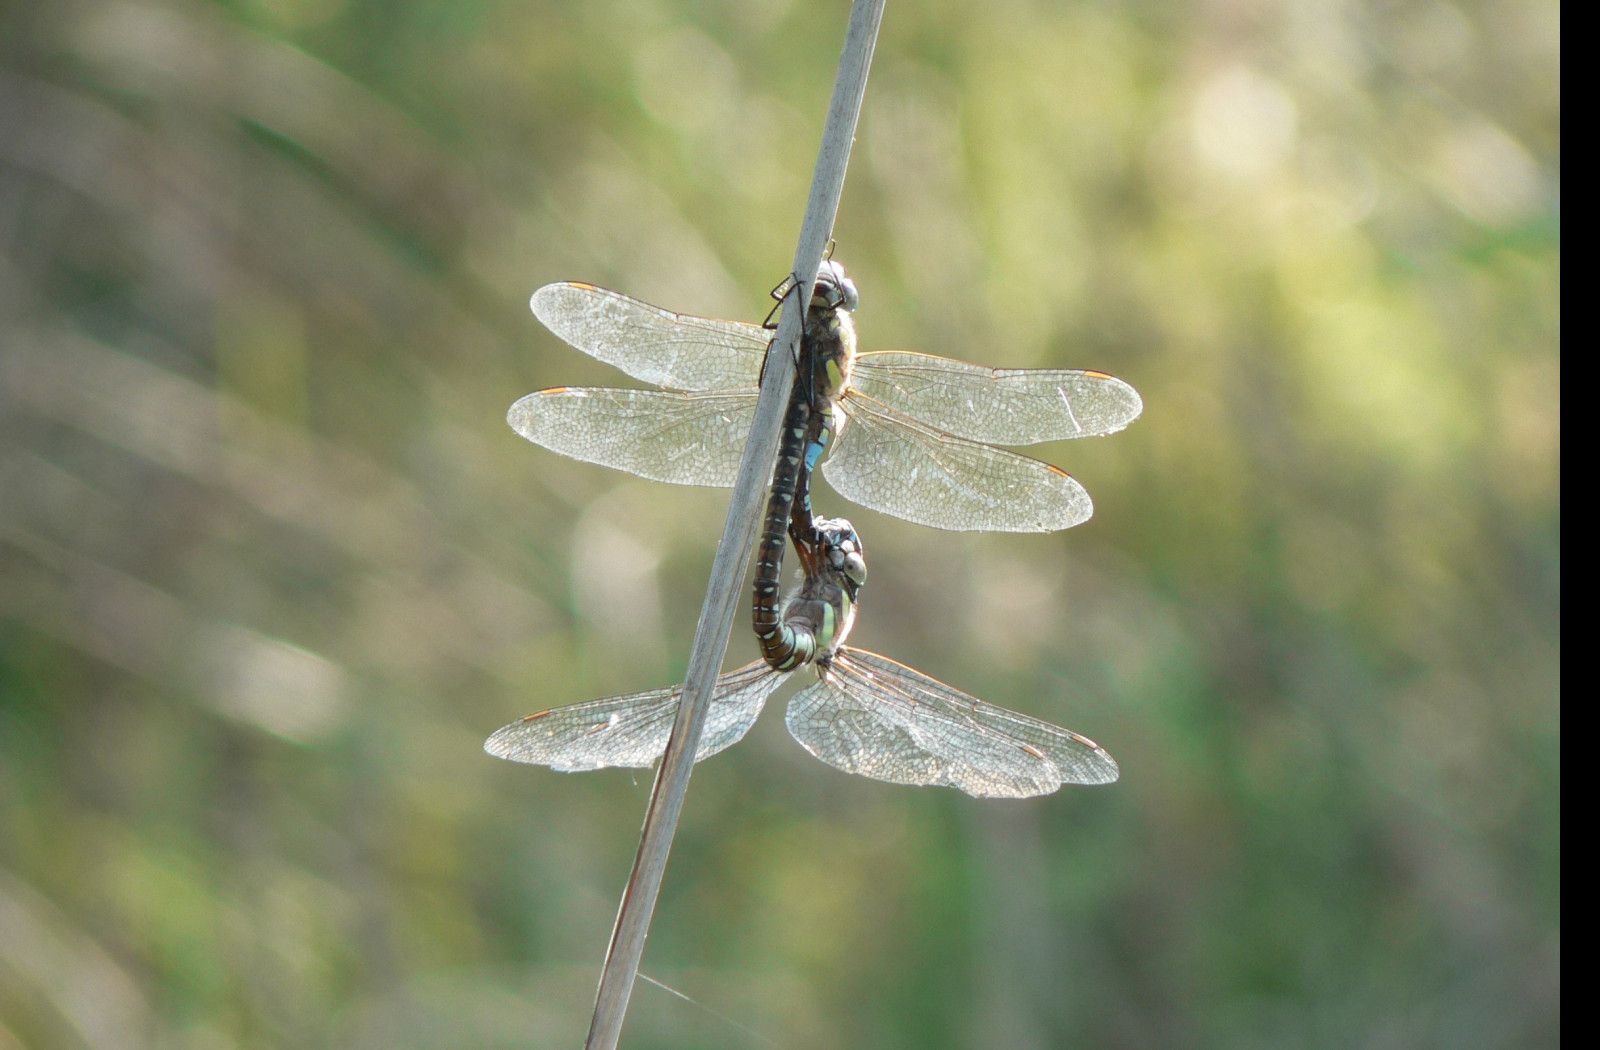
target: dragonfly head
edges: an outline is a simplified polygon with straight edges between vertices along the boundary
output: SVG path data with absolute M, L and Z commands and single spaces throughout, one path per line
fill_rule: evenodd
M 834 576 L 853 602 L 866 579 L 866 565 L 860 539 L 853 526 L 847 519 L 816 518 L 813 523 L 817 541 L 816 553 L 820 562 L 819 569 L 824 569 Z
M 859 305 L 858 291 L 852 280 L 846 274 L 842 265 L 832 258 L 823 261 L 817 275 L 812 297 L 812 308 L 837 309 L 853 312 Z

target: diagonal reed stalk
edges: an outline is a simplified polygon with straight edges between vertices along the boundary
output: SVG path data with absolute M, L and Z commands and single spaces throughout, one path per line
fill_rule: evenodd
M 586 1050 L 615 1050 L 701 736 L 710 695 L 727 646 L 748 555 L 756 535 L 766 488 L 776 455 L 781 421 L 795 376 L 795 356 L 814 280 L 833 226 L 885 0 L 854 0 L 793 265 L 800 280 L 787 297 L 776 337 L 769 348 L 754 423 L 743 454 L 690 655 L 683 694 L 672 733 L 655 780 L 632 873 L 624 891 L 599 984 Z

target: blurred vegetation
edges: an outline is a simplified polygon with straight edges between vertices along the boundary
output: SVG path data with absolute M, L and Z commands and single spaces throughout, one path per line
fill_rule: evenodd
M 873 565 L 856 640 L 978 695 L 1093 735 L 1123 763 L 1122 783 L 1015 804 L 841 776 L 793 746 L 775 714 L 696 775 L 644 969 L 786 1047 L 1524 1047 L 1560 1043 L 1560 6 L 1552 0 L 890 4 L 836 238 L 861 290 L 864 346 L 918 348 L 993 364 L 1102 367 L 1143 391 L 1145 417 L 1116 437 L 1044 449 L 1097 497 L 1094 521 L 1055 537 L 954 537 L 883 519 L 820 491 L 819 506 L 857 521 Z M 481 738 L 523 712 L 679 677 L 726 495 L 650 485 L 522 443 L 502 422 L 511 400 L 542 385 L 620 380 L 540 329 L 524 303 L 547 280 L 585 278 L 679 310 L 759 319 L 791 255 L 842 34 L 844 4 L 385 0 L 11 0 L 0 11 L 0 1047 L 558 1047 L 579 1045 L 650 781 L 622 771 L 566 776 L 484 757 Z M 626 1047 L 752 1047 L 751 1035 L 643 985 L 623 1036 Z M 729 661 L 754 652 L 741 626 Z

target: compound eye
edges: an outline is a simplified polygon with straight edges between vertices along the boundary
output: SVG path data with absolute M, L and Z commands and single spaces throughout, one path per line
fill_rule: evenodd
M 842 571 L 846 578 L 859 587 L 865 583 L 867 572 L 865 560 L 859 552 L 850 552 L 844 556 Z
M 852 312 L 857 308 L 859 301 L 857 289 L 840 264 L 835 260 L 830 259 L 824 261 L 818 272 L 813 298 L 822 301 L 828 308 L 840 308 Z
M 852 280 L 840 274 L 840 301 L 837 305 L 848 312 L 853 312 L 859 307 L 859 296 L 858 291 Z

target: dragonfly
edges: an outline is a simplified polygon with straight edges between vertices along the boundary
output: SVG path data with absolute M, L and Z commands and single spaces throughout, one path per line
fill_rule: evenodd
M 816 635 L 793 630 L 785 619 L 780 601 L 785 530 L 800 553 L 807 580 L 814 576 L 807 563 L 808 556 L 827 548 L 810 501 L 810 482 L 818 460 L 839 427 L 838 397 L 844 391 L 855 345 L 848 317 L 858 300 L 854 285 L 830 259 L 819 271 L 799 341 L 799 365 L 784 418 L 757 555 L 753 587 L 752 623 L 764 660 L 777 671 L 788 671 L 817 657 Z
M 828 302 L 840 347 L 825 393 L 834 418 L 821 471 L 836 491 L 859 505 L 916 523 L 949 530 L 1048 532 L 1077 525 L 1093 515 L 1093 501 L 1080 483 L 1055 466 L 1001 447 L 1113 433 L 1127 426 L 1143 409 L 1135 388 L 1105 371 L 1061 369 L 1000 369 L 909 351 L 858 353 L 852 316 L 860 301 L 856 288 L 837 260 L 824 261 L 809 310 Z M 655 480 L 688 485 L 731 487 L 753 417 L 758 379 L 772 332 L 761 325 L 675 313 L 585 282 L 544 285 L 531 298 L 532 311 L 552 332 L 576 348 L 660 389 L 555 387 L 528 394 L 511 405 L 507 421 L 522 437 L 560 453 Z
M 796 547 L 804 576 L 799 587 L 782 605 L 782 629 L 806 658 L 785 671 L 762 659 L 718 676 L 695 761 L 705 760 L 737 742 L 750 730 L 771 694 L 803 665 L 813 668 L 817 680 L 792 698 L 785 723 L 792 737 L 815 758 L 843 771 L 890 783 L 953 787 L 975 797 L 1023 798 L 1051 793 L 1066 784 L 1105 784 L 1119 778 L 1118 764 L 1103 748 L 1085 736 L 978 699 L 885 656 L 847 645 L 867 567 L 858 534 L 847 519 L 817 519 L 810 521 Z M 494 732 L 484 744 L 489 754 L 569 772 L 611 767 L 651 767 L 666 748 L 682 693 L 679 685 L 578 703 L 537 712 Z

